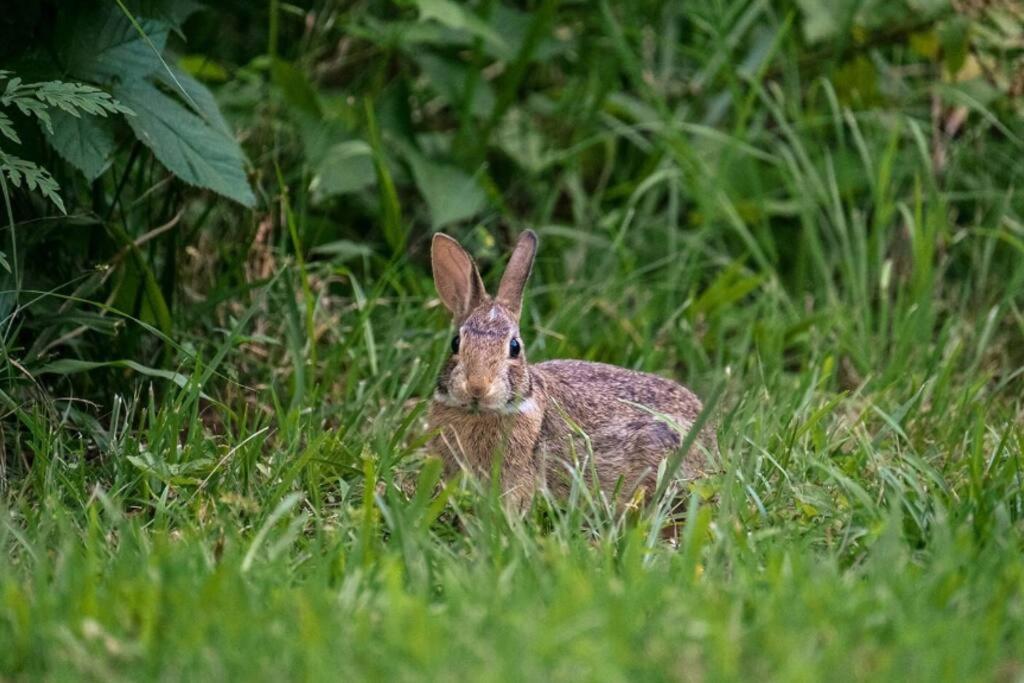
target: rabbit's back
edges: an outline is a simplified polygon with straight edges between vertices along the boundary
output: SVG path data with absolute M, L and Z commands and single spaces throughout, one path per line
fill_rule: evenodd
M 628 495 L 639 485 L 652 490 L 660 463 L 681 446 L 683 439 L 680 431 L 658 416 L 668 417 L 686 433 L 695 422 L 702 408 L 700 400 L 689 390 L 676 382 L 659 376 L 600 363 L 572 360 L 553 360 L 532 367 L 534 378 L 542 384 L 547 404 L 535 452 L 544 462 L 543 469 L 549 488 L 564 492 L 567 487 L 566 463 L 584 463 L 584 473 L 590 475 L 590 466 L 586 459 L 591 452 L 600 487 L 610 494 L 622 479 L 622 491 Z M 705 453 L 716 451 L 715 435 L 711 427 L 705 427 L 683 460 L 678 474 L 687 479 L 700 477 L 710 467 Z

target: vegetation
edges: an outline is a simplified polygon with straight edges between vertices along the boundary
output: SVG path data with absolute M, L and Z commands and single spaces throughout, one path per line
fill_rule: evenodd
M 0 246 L 0 679 L 348 678 L 510 680 L 830 679 L 1017 680 L 1024 675 L 1024 380 L 1024 124 L 1024 6 L 1015 0 L 612 2 L 453 0 L 197 4 L 183 0 L 42 1 L 9 8 L 0 19 L 0 175 L 6 238 Z M 566 503 L 540 499 L 525 519 L 507 517 L 495 493 L 465 481 L 440 482 L 438 463 L 425 452 L 424 404 L 451 337 L 425 259 L 431 233 L 442 229 L 467 242 L 489 273 L 525 226 L 542 237 L 522 330 L 532 360 L 577 356 L 676 376 L 713 403 L 721 448 L 720 473 L 689 488 L 678 545 L 660 537 L 673 501 L 656 500 L 620 516 L 584 486 Z

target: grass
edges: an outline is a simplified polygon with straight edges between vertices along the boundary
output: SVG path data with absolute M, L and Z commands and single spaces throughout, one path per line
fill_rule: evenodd
M 630 80 L 596 107 L 564 110 L 577 129 L 549 171 L 526 174 L 498 193 L 533 199 L 526 217 L 542 240 L 524 315 L 523 337 L 532 361 L 564 357 L 594 359 L 676 376 L 704 396 L 715 395 L 722 471 L 683 494 L 689 503 L 677 548 L 659 537 L 668 502 L 620 518 L 584 487 L 565 505 L 542 499 L 525 519 L 508 519 L 494 493 L 464 481 L 440 483 L 438 464 L 425 453 L 424 405 L 451 335 L 430 283 L 422 202 L 402 206 L 372 133 L 388 235 L 346 252 L 315 252 L 311 243 L 322 221 L 282 140 L 264 152 L 278 167 L 264 196 L 280 236 L 238 253 L 210 226 L 197 239 L 213 256 L 180 266 L 204 297 L 177 310 L 179 331 L 163 358 L 171 380 L 113 367 L 95 407 L 77 393 L 93 373 L 41 375 L 37 389 L 55 398 L 26 401 L 7 416 L 0 462 L 0 678 L 64 680 L 212 679 L 723 680 L 1019 680 L 1024 674 L 1024 236 L 1019 190 L 1019 144 L 999 126 L 1018 127 L 1004 112 L 977 105 L 962 136 L 947 141 L 947 165 L 936 168 L 929 113 L 920 98 L 887 107 L 844 102 L 839 77 L 803 83 L 792 15 L 766 13 L 775 61 L 744 72 L 741 56 L 694 42 L 701 79 L 723 79 L 734 111 L 726 120 L 672 115 L 684 106 L 646 81 L 639 34 L 606 3 L 593 17 Z M 490 283 L 506 251 L 508 206 L 453 230 L 480 254 Z M 729 47 L 740 43 L 743 3 L 733 3 L 721 25 L 694 23 Z M 606 86 L 603 61 L 571 87 Z M 185 208 L 205 218 L 207 198 L 197 197 Z M 652 38 L 660 48 L 674 44 L 668 31 Z M 693 106 L 711 109 L 709 93 Z

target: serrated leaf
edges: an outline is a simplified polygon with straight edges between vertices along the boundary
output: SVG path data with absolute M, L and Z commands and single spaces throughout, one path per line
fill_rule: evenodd
M 84 80 L 105 83 L 141 79 L 161 68 L 160 52 L 165 48 L 170 28 L 167 23 L 154 19 L 140 19 L 139 24 L 151 43 L 152 48 L 134 27 L 130 19 L 113 3 L 102 9 L 94 8 L 76 13 L 65 21 L 70 25 L 65 32 L 71 37 L 65 51 L 65 60 L 72 74 Z
M 27 116 L 35 117 L 48 130 L 52 130 L 52 122 L 45 104 L 31 97 L 21 97 L 12 101 L 21 113 Z
M 71 83 L 60 81 L 47 81 L 33 84 L 35 98 L 49 106 L 58 108 L 72 115 L 77 115 L 82 112 L 93 115 L 103 116 L 116 113 L 132 114 L 131 110 L 121 104 L 111 97 L 109 93 L 90 85 L 81 83 Z
M 257 203 L 245 173 L 245 158 L 237 142 L 230 136 L 213 128 L 182 105 L 146 81 L 135 81 L 115 87 L 115 95 L 137 113 L 127 119 L 138 138 L 152 150 L 159 161 L 170 171 L 187 183 L 209 189 L 249 207 Z
M 0 172 L 4 173 L 15 188 L 20 188 L 23 180 L 28 190 L 36 190 L 55 204 L 61 212 L 66 214 L 66 210 L 62 199 L 59 194 L 59 185 L 48 171 L 34 163 L 0 151 Z
M 101 118 L 86 116 L 78 117 L 59 111 L 53 114 L 53 132 L 46 134 L 46 138 L 55 151 L 70 164 L 82 172 L 90 182 L 94 180 L 106 170 L 115 148 L 114 134 L 109 120 Z
M 187 98 L 183 97 L 193 110 L 212 127 L 228 136 L 233 138 L 233 133 L 225 120 L 213 95 L 207 87 L 180 68 L 171 65 L 170 69 L 177 81 L 173 79 L 166 69 L 160 69 L 155 73 L 155 77 L 172 91 L 177 93 L 179 84 L 184 89 Z
M 13 127 L 13 123 L 9 117 L 1 111 L 0 113 L 0 134 L 2 134 L 13 142 L 20 144 L 21 141 Z
M 429 160 L 416 153 L 412 153 L 408 155 L 417 187 L 427 203 L 430 212 L 432 225 L 436 229 L 473 217 L 483 208 L 486 202 L 486 196 L 476 179 L 454 166 Z

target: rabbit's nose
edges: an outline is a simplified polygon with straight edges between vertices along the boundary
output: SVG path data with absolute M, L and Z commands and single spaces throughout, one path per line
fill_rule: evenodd
M 467 382 L 467 391 L 470 396 L 477 399 L 481 398 L 488 394 L 490 390 L 490 386 L 488 382 L 476 380 Z

